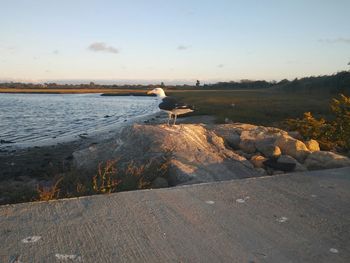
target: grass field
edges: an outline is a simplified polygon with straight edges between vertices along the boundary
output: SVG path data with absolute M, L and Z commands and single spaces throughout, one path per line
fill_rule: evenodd
M 304 112 L 311 111 L 316 116 L 329 116 L 329 103 L 331 99 L 330 95 L 320 94 L 285 93 L 267 89 L 247 90 L 192 90 L 168 90 L 166 94 L 176 97 L 182 101 L 195 106 L 195 112 L 191 115 L 210 115 L 217 116 L 217 123 L 224 123 L 226 118 L 232 121 L 275 126 L 282 126 L 282 122 L 288 118 L 302 117 Z M 94 93 L 123 94 L 134 93 L 145 94 L 148 89 L 114 89 L 110 88 L 106 89 L 87 88 L 81 89 L 16 89 L 0 88 L 0 93 L 73 93 Z
M 232 121 L 275 126 L 280 126 L 285 119 L 290 118 L 302 117 L 303 113 L 309 111 L 313 112 L 317 116 L 329 116 L 329 103 L 331 99 L 330 95 L 318 94 L 303 94 L 297 93 L 291 94 L 287 94 L 279 92 L 259 89 L 261 90 L 235 90 L 229 91 L 225 90 L 217 91 L 205 91 L 169 92 L 169 94 L 174 96 L 189 104 L 194 105 L 196 110 L 194 115 L 213 115 L 217 117 L 217 122 L 224 123 L 226 118 Z

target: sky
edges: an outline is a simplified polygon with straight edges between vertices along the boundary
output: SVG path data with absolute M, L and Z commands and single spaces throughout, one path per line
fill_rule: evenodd
M 349 69 L 350 55 L 350 0 L 241 0 L 142 0 L 114 1 L 66 0 L 0 0 L 0 80 L 6 80 L 32 82 L 44 82 L 50 80 L 65 82 L 82 82 L 88 80 L 99 82 L 132 83 L 146 84 L 160 82 L 176 84 L 191 83 L 198 79 L 203 83 L 247 79 L 279 80 L 330 74 Z

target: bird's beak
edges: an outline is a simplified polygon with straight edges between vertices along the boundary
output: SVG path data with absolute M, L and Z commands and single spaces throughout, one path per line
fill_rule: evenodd
M 148 94 L 153 94 L 153 91 L 148 91 L 147 94 L 150 95 Z

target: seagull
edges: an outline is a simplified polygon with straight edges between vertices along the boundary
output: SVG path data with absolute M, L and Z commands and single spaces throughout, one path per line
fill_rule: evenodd
M 161 88 L 156 88 L 146 93 L 149 94 L 153 94 L 157 95 L 158 98 L 162 100 L 163 101 L 159 104 L 159 108 L 164 111 L 168 113 L 169 118 L 167 123 L 169 126 L 169 123 L 172 117 L 174 114 L 174 118 L 173 125 L 175 125 L 176 121 L 178 115 L 180 115 L 188 113 L 193 112 L 193 106 L 190 106 L 179 102 L 174 98 L 166 96 L 165 91 Z

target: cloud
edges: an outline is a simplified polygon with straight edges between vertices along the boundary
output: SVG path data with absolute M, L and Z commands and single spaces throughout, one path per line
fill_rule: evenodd
M 52 52 L 52 53 L 56 55 L 60 54 L 59 53 L 59 49 L 58 51 L 57 49 Z
M 96 43 L 92 43 L 88 48 L 90 51 L 97 52 L 104 52 L 117 54 L 120 51 L 116 48 L 112 46 L 107 46 L 107 44 L 102 42 L 94 42 Z
M 220 64 L 216 67 L 221 68 L 225 67 L 224 66 L 224 64 Z
M 177 50 L 186 50 L 190 48 L 190 46 L 180 45 L 177 47 Z
M 331 44 L 342 43 L 346 44 L 350 44 L 350 38 L 338 37 L 340 38 L 326 39 L 319 39 L 319 42 L 324 43 Z

